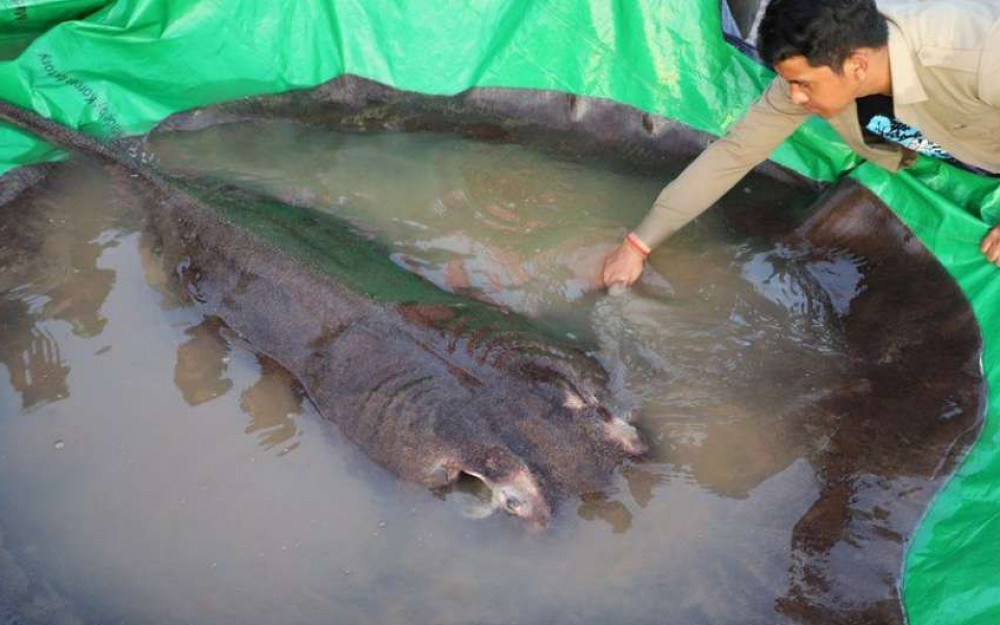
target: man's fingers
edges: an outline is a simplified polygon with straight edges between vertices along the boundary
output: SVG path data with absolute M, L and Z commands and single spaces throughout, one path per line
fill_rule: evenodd
M 982 240 L 980 246 L 981 252 L 992 262 L 994 262 L 993 255 L 997 240 L 996 230 L 991 230 Z
M 1000 261 L 1000 235 L 984 243 L 983 250 L 989 261 L 993 263 Z
M 988 254 L 990 249 L 1000 240 L 1000 231 L 993 229 L 983 239 L 980 246 L 981 251 L 985 254 Z
M 608 287 L 608 292 L 610 296 L 614 297 L 618 297 L 625 294 L 628 290 L 628 286 L 625 282 L 621 281 L 617 281 L 612 283 Z
M 1000 266 L 1000 227 L 995 227 L 984 237 L 980 245 L 980 249 L 990 262 Z

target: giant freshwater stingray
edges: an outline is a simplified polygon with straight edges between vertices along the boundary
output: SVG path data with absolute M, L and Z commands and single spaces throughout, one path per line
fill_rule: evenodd
M 775 282 L 794 275 L 794 284 L 808 290 L 810 305 L 827 306 L 826 316 L 846 342 L 844 378 L 819 391 L 814 401 L 770 421 L 770 433 L 731 423 L 710 423 L 698 448 L 678 454 L 654 446 L 649 461 L 686 465 L 692 479 L 730 498 L 754 498 L 754 492 L 805 458 L 814 471 L 819 496 L 803 502 L 804 510 L 788 531 L 787 589 L 773 600 L 775 612 L 798 624 L 901 625 L 906 622 L 899 597 L 905 558 L 913 533 L 939 487 L 944 484 L 981 428 L 985 397 L 980 365 L 978 327 L 964 297 L 914 235 L 870 192 L 849 180 L 838 183 L 819 197 L 814 212 L 797 220 L 761 220 L 752 207 L 730 212 L 730 223 L 782 242 L 769 256 Z M 718 479 L 717 458 L 739 456 L 747 472 Z M 837 258 L 849 258 L 862 275 L 836 271 Z M 630 344 L 651 344 L 640 331 Z
M 154 172 L 111 147 L 10 104 L 0 102 L 0 118 L 56 144 L 105 162 L 116 187 L 146 210 L 169 266 L 173 266 L 192 298 L 297 378 L 322 414 L 377 462 L 402 478 L 437 489 L 454 483 L 464 474 L 481 480 L 491 491 L 491 505 L 539 526 L 547 525 L 559 500 L 600 490 L 620 463 L 645 451 L 646 446 L 633 426 L 605 407 L 604 370 L 579 348 L 558 342 L 524 320 L 483 303 L 444 293 L 423 279 L 395 266 L 381 250 L 337 218 L 289 205 L 211 180 L 185 180 Z
M 354 394 L 344 431 L 373 457 L 407 479 L 440 485 L 463 471 L 492 481 L 498 505 L 505 505 L 505 489 L 488 465 L 497 460 L 476 436 L 498 441 L 489 424 L 502 424 L 501 445 L 507 485 L 516 489 L 521 515 L 543 522 L 553 501 L 601 487 L 610 471 L 642 446 L 624 423 L 604 418 L 599 403 L 605 374 L 590 360 L 500 310 L 441 293 L 386 262 L 382 251 L 325 216 L 289 207 L 224 184 L 174 180 L 165 189 L 146 179 L 120 185 L 154 207 L 180 191 L 219 210 L 219 223 L 201 232 L 169 224 L 153 211 L 167 251 L 174 254 L 192 294 L 211 311 L 223 310 L 259 334 L 242 331 L 253 343 L 281 331 L 314 339 L 282 362 L 318 372 L 302 380 L 320 407 L 339 393 Z M 905 622 L 899 598 L 900 571 L 908 540 L 930 502 L 980 430 L 984 405 L 979 331 L 967 300 L 935 259 L 877 197 L 850 181 L 839 183 L 816 199 L 818 188 L 773 165 L 760 168 L 780 193 L 744 197 L 726 218 L 741 235 L 783 242 L 798 251 L 787 270 L 799 273 L 820 304 L 844 287 L 834 277 L 807 271 L 812 259 L 820 266 L 828 252 L 854 257 L 862 274 L 850 293 L 840 293 L 842 313 L 833 316 L 846 340 L 852 378 L 842 387 L 830 389 L 815 409 L 782 422 L 772 441 L 740 441 L 727 432 L 708 436 L 697 455 L 678 460 L 696 483 L 707 458 L 745 443 L 762 459 L 726 495 L 740 498 L 802 456 L 814 467 L 819 495 L 790 531 L 786 591 L 772 600 L 774 612 L 795 623 L 890 625 Z M 478 88 L 454 97 L 424 97 L 347 76 L 311 90 L 247 99 L 180 114 L 161 123 L 160 132 L 193 130 L 234 120 L 285 118 L 322 127 L 352 130 L 446 131 L 493 141 L 512 141 L 576 156 L 598 154 L 646 171 L 676 172 L 711 140 L 678 124 L 617 103 L 552 92 Z M 424 447 L 436 453 L 446 448 L 476 464 L 428 464 L 425 457 L 386 457 L 407 446 L 407 437 L 428 435 L 418 419 L 429 406 L 452 406 L 429 383 L 403 373 L 409 357 L 466 403 L 495 377 L 515 380 L 489 389 L 483 397 L 513 398 L 535 388 L 528 405 L 547 406 L 560 421 L 515 416 L 513 423 L 497 415 L 498 406 L 480 406 L 485 419 L 476 422 L 467 407 L 431 429 L 449 443 Z M 269 284 L 286 282 L 304 268 L 283 255 L 291 250 L 317 264 L 309 269 L 318 276 L 350 259 L 364 268 L 357 274 L 333 271 L 349 302 L 361 294 L 381 310 L 372 322 L 342 331 L 317 290 L 331 288 L 328 279 L 310 278 L 268 293 Z M 205 269 L 183 255 L 187 246 L 204 247 L 220 230 L 235 225 L 230 240 L 204 255 Z M 326 344 L 342 345 L 358 358 L 320 366 Z M 281 314 L 292 297 L 302 297 L 305 314 L 298 323 Z M 669 453 L 654 442 L 649 461 L 670 464 Z M 268 303 L 252 312 L 232 303 L 258 299 Z M 317 385 L 322 379 L 337 380 L 325 399 Z M 775 195 L 800 198 L 783 206 L 773 201 Z M 308 205 L 309 198 L 288 197 L 286 202 Z M 378 297 L 394 291 L 395 304 Z M 455 422 L 466 435 L 454 437 Z

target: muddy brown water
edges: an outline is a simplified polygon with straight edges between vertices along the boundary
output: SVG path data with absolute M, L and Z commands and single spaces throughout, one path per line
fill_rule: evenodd
M 885 605 L 898 579 L 882 566 L 858 565 L 848 577 L 826 580 L 792 536 L 820 495 L 822 484 L 814 459 L 839 427 L 822 401 L 853 382 L 838 321 L 861 285 L 861 261 L 846 254 L 822 254 L 739 235 L 717 210 L 706 215 L 657 254 L 641 286 L 618 298 L 591 293 L 598 259 L 646 209 L 664 181 L 505 146 L 433 134 L 349 134 L 275 122 L 234 124 L 157 138 L 149 147 L 163 169 L 198 171 L 346 217 L 390 248 L 394 261 L 449 289 L 494 302 L 590 338 L 623 407 L 635 409 L 637 422 L 654 446 L 649 461 L 625 467 L 608 491 L 564 504 L 551 529 L 535 534 L 502 513 L 480 520 L 481 496 L 472 485 L 439 494 L 393 479 L 320 419 L 292 378 L 186 300 L 160 262 L 142 214 L 113 195 L 103 169 L 84 162 L 61 166 L 47 182 L 0 215 L 0 363 L 0 605 L 8 622 L 103 623 L 661 623 L 762 624 L 800 622 L 786 606 L 814 589 L 847 588 L 845 610 Z M 864 528 L 828 550 L 828 561 L 851 561 L 886 543 L 897 553 L 918 510 L 902 520 L 886 516 L 880 502 L 887 478 L 897 490 L 926 488 L 925 478 L 900 475 L 860 480 L 853 497 Z M 740 187 L 749 198 L 758 190 L 752 178 Z

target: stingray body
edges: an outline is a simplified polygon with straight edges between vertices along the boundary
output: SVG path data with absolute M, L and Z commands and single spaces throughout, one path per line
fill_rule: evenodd
M 163 176 L 122 156 L 123 152 L 11 105 L 0 102 L 0 117 L 52 142 L 107 162 L 116 190 L 144 207 L 161 245 L 163 257 L 207 313 L 218 317 L 259 351 L 277 360 L 299 380 L 321 413 L 377 462 L 403 479 L 434 487 L 446 486 L 466 474 L 482 480 L 492 491 L 492 505 L 541 527 L 548 523 L 559 500 L 601 489 L 619 463 L 646 450 L 635 429 L 603 406 L 604 373 L 597 364 L 575 346 L 562 344 L 524 320 L 492 306 L 445 293 L 391 263 L 380 249 L 340 220 L 219 183 Z

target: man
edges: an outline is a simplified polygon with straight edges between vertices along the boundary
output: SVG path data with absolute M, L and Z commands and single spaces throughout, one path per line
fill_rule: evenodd
M 893 172 L 912 163 L 915 151 L 931 155 L 987 175 L 1000 175 L 1000 0 L 882 0 L 877 8 L 874 0 L 771 0 L 759 28 L 758 45 L 763 59 L 779 73 L 769 88 L 727 136 L 713 143 L 675 180 L 663 190 L 643 222 L 604 260 L 604 284 L 631 284 L 640 277 L 645 259 L 652 249 L 715 202 L 814 113 L 827 120 L 859 155 Z M 980 247 L 989 260 L 1000 265 L 1000 225 L 985 237 Z

